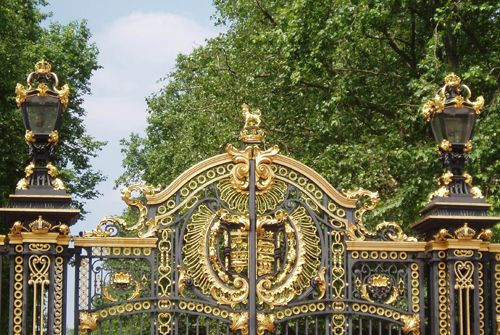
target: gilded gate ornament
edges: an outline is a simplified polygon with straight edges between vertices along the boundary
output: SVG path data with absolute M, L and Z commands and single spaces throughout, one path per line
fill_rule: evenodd
M 350 240 L 358 241 L 362 241 L 369 237 L 373 238 L 374 237 L 380 236 L 385 239 L 399 242 L 403 241 L 416 242 L 416 238 L 407 236 L 403 231 L 400 225 L 394 222 L 385 221 L 376 225 L 372 231 L 364 224 L 363 217 L 366 212 L 375 209 L 380 201 L 378 192 L 373 192 L 360 188 L 356 190 L 342 190 L 346 197 L 350 199 L 357 199 L 360 204 L 359 208 L 355 212 L 355 216 L 356 224 L 349 223 L 347 227 L 347 235 Z

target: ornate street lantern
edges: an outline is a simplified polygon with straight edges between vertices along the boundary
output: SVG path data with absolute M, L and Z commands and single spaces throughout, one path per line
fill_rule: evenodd
M 437 150 L 447 171 L 440 179 L 441 188 L 431 196 L 443 197 L 472 194 L 474 198 L 481 198 L 482 196 L 478 188 L 473 188 L 471 184 L 472 178 L 464 170 L 467 158 L 466 154 L 472 150 L 472 137 L 476 120 L 484 105 L 484 100 L 482 96 L 478 97 L 475 102 L 470 101 L 472 91 L 465 85 L 461 84 L 461 79 L 453 73 L 445 77 L 445 84 L 440 90 L 436 97 L 425 104 L 423 108 L 424 117 L 430 122 L 433 135 L 437 144 Z
M 51 71 L 51 65 L 44 60 L 36 63 L 34 72 L 30 73 L 27 79 L 27 87 L 17 83 L 16 90 L 16 101 L 21 110 L 26 131 L 25 136 L 26 142 L 29 146 L 29 151 L 31 162 L 25 169 L 26 175 L 17 183 L 17 189 L 22 190 L 51 188 L 56 191 L 65 189 L 61 180 L 57 178 L 57 170 L 51 162 L 53 158 L 55 146 L 58 142 L 58 132 L 61 122 L 61 116 L 68 103 L 69 91 L 68 84 L 58 88 L 58 76 Z
M 437 144 L 436 150 L 439 154 L 445 168 L 445 172 L 439 179 L 440 188 L 430 195 L 428 204 L 421 211 L 422 218 L 412 226 L 416 231 L 426 234 L 428 239 L 437 241 L 451 235 L 453 231 L 457 232 L 465 227 L 471 227 L 477 234 L 476 238 L 487 239 L 491 237 L 491 227 L 498 221 L 498 217 L 487 216 L 490 206 L 484 198 L 479 188 L 472 185 L 472 178 L 465 170 L 467 155 L 472 149 L 472 138 L 476 120 L 484 105 L 484 99 L 480 95 L 474 102 L 470 101 L 471 91 L 467 86 L 461 83 L 461 79 L 453 73 L 445 77 L 445 84 L 439 91 L 435 98 L 427 102 L 423 107 L 423 115 L 430 124 L 432 132 Z

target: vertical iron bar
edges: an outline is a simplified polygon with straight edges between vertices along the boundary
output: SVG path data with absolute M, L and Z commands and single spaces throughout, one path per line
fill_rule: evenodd
M 81 254 L 81 249 L 79 248 L 75 249 L 75 276 L 74 297 L 74 330 L 77 330 L 79 325 L 79 299 L 80 281 L 79 277 L 80 277 Z
M 255 186 L 256 182 L 255 177 L 255 159 L 249 159 L 249 238 L 249 296 L 248 300 L 249 316 L 249 334 L 257 334 L 256 321 L 256 275 L 256 253 L 257 249 L 256 230 L 256 220 L 257 218 L 255 205 L 256 199 L 256 191 Z
M 3 268 L 3 256 L 0 252 L 0 324 L 2 324 L 2 300 L 3 302 L 2 295 L 2 286 Z M 1 250 L 0 250 L 1 253 L 3 251 Z

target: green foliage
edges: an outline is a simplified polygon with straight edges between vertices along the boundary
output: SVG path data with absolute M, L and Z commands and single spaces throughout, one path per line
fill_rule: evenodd
M 499 74 L 499 10 L 497 1 L 430 2 L 426 1 L 361 0 L 233 1 L 215 0 L 217 23 L 227 25 L 227 31 L 187 55 L 178 56 L 175 70 L 168 75 L 163 89 L 149 98 L 149 122 L 145 138 L 134 135 L 123 142 L 126 172 L 116 183 L 125 183 L 140 179 L 153 184 L 171 182 L 179 173 L 200 160 L 221 152 L 226 142 L 235 142 L 241 125 L 240 105 L 244 102 L 262 110 L 268 144 L 280 144 L 281 150 L 315 169 L 336 186 L 344 188 L 361 187 L 381 192 L 382 201 L 373 219 L 397 220 L 407 227 L 415 221 L 430 192 L 437 188 L 435 181 L 442 169 L 435 151 L 428 125 L 420 115 L 420 106 L 435 94 L 446 74 L 454 70 L 471 87 L 474 97 L 484 95 L 486 106 L 478 124 L 468 170 L 495 208 L 500 204 L 498 180 L 499 162 L 499 126 L 498 78 Z
M 24 129 L 20 113 L 16 107 L 14 90 L 17 82 L 24 83 L 28 74 L 32 71 L 35 63 L 42 58 L 48 60 L 57 74 L 61 84 L 67 83 L 70 87 L 70 100 L 68 109 L 63 116 L 63 124 L 60 132 L 61 144 L 58 149 L 55 165 L 61 168 L 61 177 L 69 187 L 70 192 L 81 199 L 91 199 L 99 195 L 94 186 L 104 179 L 101 173 L 92 169 L 89 159 L 95 155 L 105 143 L 94 140 L 88 135 L 82 123 L 85 112 L 82 106 L 84 95 L 90 93 L 89 79 L 94 71 L 99 68 L 97 61 L 98 48 L 89 41 L 91 35 L 85 22 L 72 22 L 67 25 L 53 23 L 47 28 L 42 27 L 41 23 L 48 16 L 41 11 L 45 1 L 33 0 L 27 1 L 7 0 L 0 3 L 0 62 L 2 66 L 3 79 L 0 83 L 0 205 L 5 205 L 9 194 L 13 192 L 16 182 L 24 175 L 23 171 L 28 162 L 27 147 L 24 143 Z

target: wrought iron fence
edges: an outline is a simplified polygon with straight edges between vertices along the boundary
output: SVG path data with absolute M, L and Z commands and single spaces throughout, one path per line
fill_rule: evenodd
M 436 197 L 423 212 L 424 218 L 414 226 L 426 236 L 420 240 L 405 234 L 396 222 L 384 222 L 371 226 L 364 223 L 364 215 L 375 208 L 379 200 L 377 193 L 361 190 L 337 190 L 311 168 L 278 153 L 279 147 L 264 148 L 259 114 L 244 106 L 245 125 L 241 133 L 242 150 L 229 145 L 224 153 L 199 163 L 182 174 L 166 188 L 134 184 L 122 191 L 122 199 L 138 213 L 135 223 L 116 216 L 104 218 L 93 230 L 71 237 L 69 227 L 79 213 L 70 206 L 70 197 L 63 191 L 44 185 L 41 192 L 24 189 L 11 196 L 11 206 L 0 210 L 4 219 L 13 224 L 8 236 L 0 238 L 0 259 L 8 258 L 10 276 L 9 283 L 8 321 L 0 319 L 9 334 L 57 335 L 66 333 L 67 268 L 70 262 L 75 265 L 74 331 L 83 334 L 250 334 L 254 335 L 287 334 L 377 335 L 396 334 L 468 335 L 499 334 L 500 310 L 500 245 L 491 243 L 491 225 L 499 219 L 486 216 L 487 203 L 471 196 L 457 205 L 455 198 Z M 27 188 L 31 174 L 20 185 Z

